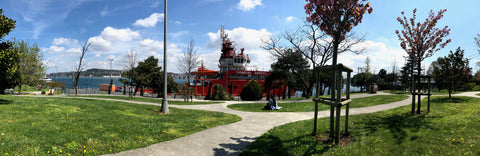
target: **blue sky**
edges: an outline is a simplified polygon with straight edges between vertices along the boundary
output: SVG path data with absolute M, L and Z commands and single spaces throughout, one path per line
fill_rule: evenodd
M 17 21 L 15 29 L 6 38 L 14 37 L 38 44 L 44 55 L 44 61 L 48 68 L 47 73 L 56 72 L 73 71 L 77 65 L 81 47 L 85 41 L 94 41 L 85 58 L 86 68 L 109 68 L 108 58 L 114 58 L 113 69 L 124 69 L 126 51 L 133 50 L 137 52 L 141 60 L 154 54 L 163 64 L 163 0 L 140 0 L 136 1 L 116 0 L 1 0 L 0 7 L 4 10 L 4 14 Z M 268 70 L 270 64 L 274 61 L 270 54 L 260 48 L 262 38 L 267 38 L 271 35 L 279 35 L 286 30 L 295 30 L 306 17 L 303 7 L 306 1 L 299 0 L 169 0 L 168 5 L 168 40 L 168 72 L 179 72 L 176 67 L 177 59 L 181 54 L 190 40 L 194 40 L 200 56 L 207 68 L 217 69 L 220 48 L 218 30 L 223 25 L 229 35 L 235 42 L 237 49 L 243 47 L 259 70 Z M 394 59 L 399 67 L 403 65 L 405 52 L 400 48 L 398 38 L 394 32 L 402 27 L 396 20 L 402 10 L 409 16 L 414 8 L 418 8 L 417 19 L 425 19 L 430 10 L 448 9 L 438 25 L 442 27 L 447 25 L 452 29 L 448 37 L 452 39 L 452 43 L 425 61 L 426 67 L 438 57 L 447 55 L 450 50 L 454 50 L 459 46 L 465 49 L 466 56 L 471 58 L 470 66 L 475 68 L 474 64 L 479 61 L 479 55 L 473 38 L 480 32 L 480 15 L 476 7 L 480 6 L 480 1 L 474 0 L 453 1 L 449 0 L 403 0 L 399 1 L 369 0 L 374 9 L 373 13 L 365 15 L 363 21 L 353 30 L 359 34 L 366 34 L 366 40 L 358 46 L 366 47 L 367 52 L 361 55 L 343 54 L 339 56 L 339 61 L 355 69 L 365 65 L 365 57 L 371 57 L 373 69 L 377 71 L 384 68 L 390 71 Z

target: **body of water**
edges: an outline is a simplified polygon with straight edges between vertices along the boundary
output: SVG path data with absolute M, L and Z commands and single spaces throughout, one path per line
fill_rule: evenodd
M 106 77 L 80 77 L 79 80 L 79 88 L 91 88 L 96 89 L 94 88 L 99 88 L 100 84 L 109 84 L 110 82 L 110 78 Z M 50 78 L 54 81 L 62 82 L 65 83 L 65 87 L 68 88 L 73 88 L 72 80 L 73 79 L 69 77 L 67 78 L 64 77 L 60 78 Z M 123 83 L 119 82 L 119 78 L 112 78 L 113 80 L 113 84 L 117 87 L 123 87 Z M 175 83 L 176 82 L 180 84 L 184 84 L 187 80 L 188 79 L 175 79 Z M 356 92 L 360 91 L 360 88 L 351 86 L 351 90 L 352 92 Z M 301 96 L 302 92 L 303 91 L 299 91 L 295 92 L 296 96 Z M 345 83 L 344 85 L 344 89 L 342 89 L 343 94 L 345 91 Z M 314 87 L 313 94 L 314 96 L 316 91 Z M 193 82 L 192 78 L 190 81 Z M 327 92 L 325 92 L 326 96 Z M 328 92 L 328 87 L 327 90 Z
M 79 88 L 99 88 L 100 84 L 109 84 L 110 82 L 110 78 L 106 77 L 80 77 L 79 80 Z M 56 78 L 50 78 L 54 81 L 56 81 L 64 83 L 66 88 L 73 88 L 72 79 L 71 77 L 58 77 Z M 117 87 L 123 87 L 123 82 L 122 84 L 119 80 L 119 78 L 112 78 L 113 80 L 113 84 Z M 175 79 L 175 82 L 180 83 L 184 83 L 188 80 L 184 79 Z
M 79 80 L 79 88 L 99 88 L 100 84 L 109 84 L 110 82 L 110 78 L 96 77 L 80 77 Z M 72 78 L 70 77 L 59 77 L 57 78 L 50 78 L 54 81 L 56 81 L 64 83 L 66 88 L 73 88 Z M 116 86 L 123 86 L 123 83 L 119 82 L 119 78 L 112 78 L 113 80 L 113 84 Z

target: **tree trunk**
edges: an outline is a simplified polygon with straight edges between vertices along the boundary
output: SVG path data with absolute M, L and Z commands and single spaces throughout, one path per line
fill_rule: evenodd
M 111 94 L 112 85 L 113 81 L 113 79 L 111 79 L 109 85 L 108 94 Z
M 140 89 L 141 93 L 140 91 L 140 96 L 144 96 L 144 88 L 143 85 Z
M 76 97 L 78 94 L 78 85 L 76 83 L 74 86 L 75 92 Z
M 291 97 L 291 91 L 289 86 L 287 86 L 287 96 L 289 100 Z
M 21 94 L 21 88 L 22 88 L 20 83 L 18 86 L 18 94 Z
M 126 95 L 126 90 L 125 86 L 126 86 L 124 82 L 123 87 L 123 95 Z
M 133 96 L 136 96 L 137 91 L 138 93 L 139 86 L 137 84 L 137 87 L 136 85 L 133 93 Z
M 338 46 L 339 44 L 340 34 L 336 34 L 333 41 L 333 51 L 332 62 L 332 66 L 335 66 L 337 63 Z M 334 119 L 335 113 L 335 105 L 331 104 L 330 107 L 330 138 L 334 138 L 334 132 L 335 134 L 334 128 L 335 124 L 334 126 L 335 118 Z M 331 95 L 331 97 L 332 103 L 335 99 L 335 92 L 336 78 L 336 74 L 335 70 L 332 70 L 332 76 L 331 80 L 332 80 L 331 84 L 329 88 Z M 335 140 L 336 145 L 337 144 L 337 140 Z
M 417 71 L 418 70 L 417 83 L 418 85 L 422 84 L 420 83 L 421 67 L 421 62 L 422 61 L 418 60 L 418 67 Z M 418 103 L 417 101 L 418 105 L 417 110 L 417 114 L 420 114 L 421 108 L 421 96 L 422 95 L 418 94 Z

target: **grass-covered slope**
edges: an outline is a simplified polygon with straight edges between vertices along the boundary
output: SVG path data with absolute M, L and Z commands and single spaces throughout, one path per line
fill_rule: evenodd
M 158 106 L 142 105 L 111 101 L 58 98 L 42 98 L 14 96 L 0 96 L 0 155 L 46 155 L 51 154 L 94 155 L 112 153 L 138 148 L 188 135 L 205 129 L 242 120 L 238 116 L 216 112 L 189 110 L 170 108 L 171 113 L 167 115 L 157 114 Z

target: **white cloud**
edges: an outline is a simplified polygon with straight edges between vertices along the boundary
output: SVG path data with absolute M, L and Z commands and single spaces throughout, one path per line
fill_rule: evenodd
M 362 68 L 365 67 L 365 61 L 368 56 L 371 60 L 372 72 L 376 72 L 378 73 L 380 69 L 384 69 L 388 72 L 392 72 L 392 65 L 394 61 L 396 62 L 397 70 L 405 63 L 404 58 L 403 58 L 406 54 L 401 48 L 397 47 L 387 47 L 385 43 L 381 42 L 376 42 L 367 40 L 355 46 L 354 48 L 366 48 L 366 52 L 359 55 L 347 52 L 342 54 L 338 55 L 338 63 L 342 63 L 347 66 L 354 70 L 355 75 L 358 71 L 358 67 Z M 327 64 L 331 65 L 331 62 Z
M 138 31 L 133 31 L 128 28 L 122 29 L 117 29 L 110 27 L 106 27 L 101 34 L 101 36 L 102 38 L 110 41 L 114 40 L 121 41 L 125 42 L 130 41 L 133 39 L 139 38 L 141 37 Z
M 72 39 L 60 37 L 61 38 L 54 38 L 54 41 L 53 39 L 52 44 L 57 45 L 67 45 L 78 44 L 78 40 L 74 39 Z
M 298 18 L 291 16 L 287 17 L 286 20 L 288 22 L 292 22 L 294 20 Z
M 241 27 L 239 27 L 232 30 L 225 30 L 225 32 L 231 40 L 235 43 L 237 48 L 245 48 L 245 50 L 260 49 L 261 49 L 262 39 L 265 39 L 271 36 L 273 34 L 264 29 L 257 30 L 253 29 L 249 29 Z M 220 31 L 219 31 L 215 33 L 209 32 L 207 35 L 209 36 L 210 40 L 207 47 L 217 49 L 221 48 L 221 46 Z
M 79 48 L 69 48 L 71 49 L 67 49 L 66 52 L 72 54 L 80 54 L 81 53 L 81 49 Z
M 159 52 L 163 50 L 163 42 L 155 41 L 150 39 L 146 39 L 142 41 L 141 40 L 139 44 L 142 48 L 152 51 Z
M 50 46 L 50 47 L 43 50 L 41 51 L 45 51 L 51 53 L 59 53 L 64 51 L 66 49 L 63 47 L 61 47 L 53 45 L 54 46 Z
M 132 25 L 137 26 L 149 27 L 153 27 L 155 26 L 157 22 L 162 22 L 164 15 L 163 13 L 154 13 L 152 14 L 148 17 L 144 19 L 139 19 Z
M 179 21 L 175 21 L 176 24 L 183 24 Z
M 110 51 L 112 48 L 111 42 L 106 40 L 103 38 L 99 36 L 95 36 L 97 37 L 92 37 L 87 41 L 91 43 L 91 49 L 97 51 Z
M 253 9 L 257 6 L 259 6 L 263 5 L 262 2 L 262 0 L 240 0 L 240 2 L 236 5 L 238 5 L 238 9 L 242 10 L 243 11 L 249 11 Z

